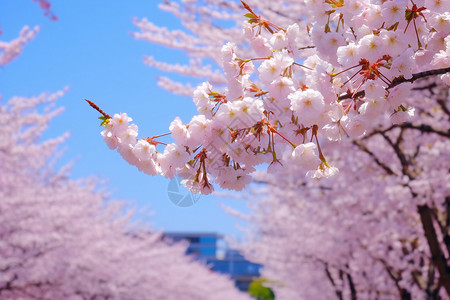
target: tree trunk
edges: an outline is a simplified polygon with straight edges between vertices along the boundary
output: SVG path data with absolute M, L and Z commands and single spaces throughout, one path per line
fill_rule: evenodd
M 441 285 L 444 287 L 448 295 L 450 296 L 450 269 L 447 264 L 447 260 L 440 246 L 435 230 L 433 223 L 431 209 L 426 205 L 419 205 L 418 209 L 426 238 L 430 249 L 431 256 L 432 262 L 437 268 L 439 272 Z

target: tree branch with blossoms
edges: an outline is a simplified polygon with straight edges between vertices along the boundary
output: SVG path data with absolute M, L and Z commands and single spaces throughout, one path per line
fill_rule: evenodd
M 321 145 L 331 159 L 336 160 L 341 173 L 331 180 L 312 182 L 302 178 L 295 165 L 290 165 L 276 174 L 258 174 L 258 178 L 267 185 L 247 196 L 258 195 L 248 204 L 255 212 L 248 218 L 256 230 L 247 253 L 261 262 L 266 262 L 264 276 L 284 281 L 287 287 L 274 289 L 276 295 L 291 292 L 289 299 L 306 298 L 310 295 L 335 293 L 335 289 L 326 275 L 313 273 L 317 269 L 322 270 L 322 264 L 315 262 L 318 258 L 337 269 L 348 270 L 355 280 L 355 288 L 359 295 L 375 300 L 381 296 L 396 299 L 424 298 L 439 299 L 448 297 L 447 285 L 449 273 L 449 242 L 448 233 L 450 216 L 449 185 L 449 154 L 450 138 L 444 134 L 449 128 L 448 117 L 438 101 L 442 100 L 447 109 L 450 98 L 444 96 L 449 88 L 437 78 L 425 78 L 413 85 L 414 92 L 404 105 L 415 105 L 417 113 L 409 121 L 393 125 L 387 118 L 360 138 L 343 139 L 339 145 L 328 143 Z M 328 185 L 328 189 L 317 191 L 318 185 Z M 307 260 L 299 259 L 305 253 L 310 255 Z M 431 87 L 424 89 L 415 89 L 415 87 Z M 310 279 L 304 286 L 299 285 Z
M 448 196 L 446 196 L 443 203 L 437 204 L 429 199 L 425 198 L 417 205 L 417 209 L 430 252 L 432 264 L 436 267 L 440 277 L 439 284 L 450 294 L 449 276 L 448 253 L 446 255 L 442 249 L 443 246 L 448 251 L 449 247 L 448 230 L 449 226 L 447 220 L 450 215 L 450 208 L 448 200 Z M 423 137 L 429 135 L 434 135 L 433 140 L 443 139 L 440 143 L 448 142 L 450 137 L 445 118 L 440 119 L 439 117 L 434 117 L 435 125 L 431 126 L 427 124 L 415 122 L 409 122 L 393 125 L 381 130 L 377 129 L 363 138 L 366 141 L 378 135 L 380 135 L 388 144 L 397 158 L 403 175 L 408 177 L 410 182 L 413 182 L 424 173 L 423 166 L 419 168 L 416 162 L 420 147 L 414 152 L 407 153 L 404 145 L 406 142 L 404 135 L 406 130 L 413 131 L 420 133 Z M 393 174 L 391 168 L 387 167 L 387 163 L 381 161 L 372 153 L 363 148 L 362 150 L 368 153 L 376 163 L 390 175 L 398 176 L 398 174 Z M 436 96 L 435 102 L 440 101 L 439 97 L 440 93 L 436 94 L 432 89 L 437 88 L 441 90 L 448 91 L 448 87 L 444 87 L 433 84 L 429 84 L 426 89 L 414 89 L 418 91 L 429 90 L 430 94 Z M 422 195 L 413 184 L 405 184 L 410 190 L 412 198 L 429 197 Z M 427 111 L 424 110 L 424 114 L 432 121 L 430 109 L 433 103 L 428 103 Z M 445 99 L 440 105 L 443 112 L 448 109 L 446 105 L 449 99 Z M 399 133 L 392 134 L 396 129 Z M 412 101 L 419 99 L 419 97 L 415 97 Z M 435 227 L 434 223 L 439 225 L 439 227 Z M 434 291 L 439 290 L 439 288 L 435 288 Z M 438 128 L 438 125 L 445 128 Z M 439 234 L 435 231 L 439 229 Z
M 225 45 L 215 59 L 223 67 L 225 90 L 205 83 L 196 88 L 193 98 L 199 113 L 188 124 L 175 119 L 170 128 L 175 143 L 167 145 L 163 152 L 145 144 L 145 139 L 135 141 L 129 137 L 137 136 L 137 127 L 130 125 L 127 130 L 121 128 L 129 116 L 114 116 L 106 125 L 102 135 L 107 143 L 144 172 L 166 176 L 181 174 L 186 185 L 194 191 L 210 193 L 212 180 L 223 188 L 239 190 L 247 184 L 255 166 L 266 163 L 270 172 L 283 172 L 283 167 L 296 166 L 293 183 L 281 185 L 284 176 L 278 176 L 274 189 L 280 185 L 279 201 L 263 202 L 270 213 L 264 221 L 274 226 L 288 222 L 285 241 L 279 234 L 269 237 L 267 245 L 282 245 L 295 239 L 290 233 L 300 231 L 305 224 L 293 226 L 300 219 L 329 222 L 327 228 L 315 223 L 315 232 L 322 237 L 316 250 L 322 250 L 327 239 L 341 239 L 341 244 L 333 244 L 327 260 L 338 248 L 349 257 L 336 259 L 341 268 L 354 263 L 356 273 L 368 282 L 355 281 L 356 289 L 380 296 L 380 292 L 401 297 L 449 294 L 446 284 L 448 277 L 448 221 L 449 217 L 448 194 L 448 96 L 450 56 L 449 2 L 426 1 L 423 8 L 410 1 L 361 2 L 359 6 L 349 5 L 348 1 L 318 1 L 309 7 L 302 7 L 301 23 L 294 22 L 284 27 L 250 7 L 249 21 L 243 25 L 243 35 L 250 46 L 248 51 L 230 43 Z M 337 171 L 331 167 L 331 161 L 346 171 L 346 179 L 334 178 L 336 184 L 316 195 L 300 183 L 299 172 L 314 178 L 327 177 Z M 431 75 L 444 94 L 417 98 L 417 92 L 432 92 L 434 88 L 430 83 L 424 91 L 415 82 L 430 79 Z M 315 202 L 302 212 L 299 196 L 312 198 Z M 384 253 L 385 264 L 367 258 L 367 253 Z M 323 203 L 321 210 L 328 212 L 307 218 L 317 203 Z M 361 240 L 367 248 L 357 252 L 352 248 L 354 239 Z M 373 271 L 377 274 L 395 274 L 388 280 L 368 273 Z M 290 200 L 296 203 L 283 211 L 283 206 Z M 263 236 L 271 231 L 260 224 Z M 296 193 L 287 190 L 298 183 Z M 148 155 L 142 155 L 141 148 L 149 149 Z M 293 194 L 292 199 L 285 200 L 285 194 Z M 291 258 L 289 248 L 284 255 Z
M 194 192 L 207 194 L 213 191 L 211 180 L 223 188 L 240 190 L 249 183 L 255 166 L 266 162 L 271 171 L 290 163 L 299 164 L 308 176 L 314 178 L 330 177 L 338 172 L 327 160 L 319 144 L 322 139 L 339 140 L 345 135 L 360 137 L 377 125 L 378 119 L 387 117 L 394 123 L 401 123 L 414 115 L 414 108 L 403 104 L 411 92 L 411 84 L 418 79 L 433 75 L 447 80 L 449 67 L 420 71 L 417 61 L 424 50 L 419 43 L 417 48 L 406 41 L 409 35 L 428 43 L 444 34 L 446 28 L 436 26 L 417 32 L 422 19 L 416 17 L 414 8 L 391 2 L 379 6 L 384 11 L 382 23 L 371 22 L 371 15 L 365 20 L 352 18 L 351 8 L 340 2 L 331 1 L 324 4 L 324 22 L 313 25 L 304 33 L 296 22 L 285 28 L 270 22 L 242 1 L 249 22 L 244 23 L 243 32 L 254 53 L 259 55 L 255 58 L 239 58 L 236 46 L 230 42 L 221 49 L 221 61 L 227 85 L 225 91 L 215 91 L 209 83 L 202 84 L 194 91 L 194 100 L 199 112 L 187 125 L 176 118 L 169 128 L 176 143 L 169 144 L 163 152 L 158 152 L 156 148 L 160 143 L 153 144 L 143 139 L 136 140 L 137 127 L 126 114 L 110 116 L 103 115 L 104 138 L 110 148 L 115 149 L 131 164 L 150 175 L 161 174 L 169 178 L 177 174 L 184 178 L 183 183 Z M 428 61 L 419 67 L 431 67 L 446 63 L 450 49 L 450 39 L 445 37 L 446 47 L 428 51 Z M 441 16 L 439 8 L 430 9 L 430 21 Z M 412 16 L 398 15 L 398 11 L 414 12 Z M 309 36 L 310 42 L 304 47 L 304 34 Z M 367 31 L 361 30 L 361 22 L 366 22 Z M 426 130 L 432 129 L 423 127 L 417 129 Z M 414 27 L 407 27 L 413 21 Z

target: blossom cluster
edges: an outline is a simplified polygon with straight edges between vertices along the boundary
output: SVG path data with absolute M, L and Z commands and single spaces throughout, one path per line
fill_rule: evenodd
M 159 174 L 171 178 L 176 175 L 184 178 L 183 182 L 191 191 L 206 194 L 213 191 L 212 180 L 222 188 L 240 190 L 248 184 L 257 165 L 266 163 L 271 172 L 287 164 L 295 164 L 301 167 L 310 178 L 328 177 L 337 173 L 337 169 L 328 163 L 320 145 L 324 140 L 339 141 L 345 135 L 357 139 L 382 122 L 402 123 L 414 115 L 414 107 L 407 105 L 414 79 L 438 73 L 445 84 L 450 85 L 450 3 L 446 1 L 422 0 L 412 1 L 402 0 L 380 1 L 358 0 L 334 0 L 316 1 L 304 0 L 310 11 L 305 12 L 310 25 L 304 30 L 296 23 L 283 28 L 264 19 L 243 2 L 248 20 L 243 26 L 243 33 L 256 57 L 239 57 L 236 45 L 230 42 L 222 47 L 221 60 L 227 86 L 224 91 L 216 91 L 208 81 L 196 87 L 193 98 L 199 112 L 186 125 L 177 117 L 170 125 L 170 132 L 175 142 L 166 146 L 163 152 L 157 151 L 158 142 L 155 137 L 137 140 L 138 128 L 126 114 L 105 116 L 103 136 L 109 147 L 118 150 L 125 160 L 147 174 L 154 175 Z M 305 34 L 309 37 L 305 43 Z
M 186 255 L 186 245 L 167 240 L 162 234 L 135 222 L 136 218 L 125 203 L 111 199 L 96 179 L 90 178 L 72 180 L 70 174 L 70 165 L 60 168 L 54 167 L 61 154 L 59 148 L 68 135 L 47 139 L 41 138 L 51 121 L 64 109 L 55 107 L 55 102 L 67 92 L 68 87 L 55 93 L 45 93 L 32 97 L 15 96 L 0 103 L 0 299 L 163 299 L 167 300 L 230 299 L 250 300 L 250 296 L 237 290 L 232 281 L 223 274 L 213 273 L 209 267 Z M 7 64 L 19 54 L 26 43 L 33 39 L 39 28 L 30 29 L 25 25 L 18 38 L 10 42 L 0 42 L 0 65 Z M 45 0 L 39 0 L 41 8 L 47 12 L 51 4 Z M 7 12 L 12 16 L 20 13 Z
M 0 247 L 0 299 L 184 299 L 188 300 L 207 299 L 235 299 L 250 300 L 250 296 L 238 291 L 231 280 L 224 275 L 211 272 L 210 268 L 185 255 L 186 245 L 166 241 L 161 233 L 131 221 L 134 217 L 126 204 L 109 198 L 98 183 L 91 178 L 71 180 L 68 166 L 57 170 L 54 165 L 59 149 L 67 135 L 42 141 L 41 136 L 53 118 L 61 112 L 61 108 L 54 109 L 55 101 L 64 95 L 67 89 L 51 94 L 44 93 L 35 97 L 14 97 L 0 105 Z
M 23 47 L 34 38 L 39 31 L 39 26 L 36 26 L 32 29 L 29 28 L 29 26 L 24 26 L 21 30 L 19 36 L 15 39 L 9 42 L 4 41 L 0 41 L 0 66 L 4 66 L 13 60 L 22 53 Z
M 389 120 L 359 140 L 344 139 L 337 148 L 334 142 L 322 145 L 322 149 L 339 168 L 341 174 L 332 180 L 312 181 L 306 180 L 295 165 L 289 165 L 276 175 L 259 172 L 253 176 L 260 184 L 252 186 L 251 192 L 246 194 L 252 213 L 244 219 L 252 224 L 246 243 L 241 244 L 242 249 L 254 262 L 264 263 L 263 276 L 283 285 L 273 285 L 276 296 L 283 299 L 313 299 L 319 294 L 331 299 L 337 291 L 345 295 L 344 299 L 370 299 L 378 299 L 381 290 L 386 299 L 399 299 L 399 292 L 404 298 L 423 299 L 428 294 L 440 295 L 442 299 L 450 299 L 450 282 L 446 278 L 448 271 L 430 273 L 448 262 L 445 239 L 450 225 L 440 216 L 447 215 L 450 204 L 446 199 L 450 194 L 450 151 L 450 119 L 448 87 L 436 83 L 435 77 L 417 82 L 416 89 L 407 103 L 413 104 L 417 112 L 410 122 L 395 125 L 389 124 Z M 439 250 L 443 255 L 442 263 L 432 259 Z M 427 208 L 434 222 L 423 222 Z M 425 232 L 435 232 L 435 241 L 430 239 Z M 449 283 L 445 287 L 437 283 L 444 281 Z

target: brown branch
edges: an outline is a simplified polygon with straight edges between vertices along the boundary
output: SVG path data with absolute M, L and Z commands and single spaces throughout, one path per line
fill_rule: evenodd
M 361 138 L 362 140 L 366 140 L 372 137 L 377 134 L 381 134 L 382 135 L 396 128 L 407 129 L 411 129 L 420 131 L 424 133 L 433 133 L 439 135 L 443 137 L 450 138 L 450 129 L 446 131 L 443 131 L 426 124 L 415 125 L 411 123 L 403 123 L 399 124 L 395 124 L 383 130 L 375 130 Z
M 401 128 L 396 141 L 395 143 L 396 147 L 397 147 L 401 150 L 403 150 L 402 148 L 403 136 L 404 130 L 405 129 Z
M 428 90 L 432 95 L 434 94 L 433 89 L 433 88 L 437 87 L 437 84 L 434 82 L 426 86 L 420 87 L 415 87 L 411 89 L 414 90 Z
M 424 133 L 434 133 L 443 137 L 450 138 L 450 129 L 447 130 L 447 132 L 436 129 L 429 125 L 423 124 L 419 125 L 415 125 L 411 123 L 401 123 L 403 124 L 398 124 L 394 126 L 397 127 L 409 129 L 413 129 L 418 130 Z
M 450 117 L 450 111 L 447 107 L 446 105 L 448 100 L 449 93 L 449 89 L 447 87 L 445 88 L 441 88 L 439 91 L 439 95 L 437 101 L 437 102 L 445 113 Z
M 392 148 L 397 156 L 402 166 L 403 173 L 409 177 L 409 178 L 413 178 L 415 177 L 411 175 L 413 174 L 409 174 L 408 165 L 409 165 L 408 160 L 407 160 L 405 155 L 398 146 L 399 145 L 394 144 L 389 137 L 385 134 L 381 134 L 381 135 Z
M 105 117 L 109 119 L 113 118 L 108 114 L 106 113 L 102 110 L 94 103 L 91 101 L 87 99 L 84 100 L 87 101 L 91 107 L 98 111 L 100 113 Z
M 338 97 L 338 101 L 344 100 L 347 99 L 352 99 L 361 98 L 365 97 L 365 91 L 363 90 L 361 91 L 360 91 L 355 94 L 351 93 L 347 93 L 342 95 Z
M 298 48 L 298 50 L 312 49 L 316 47 L 314 46 L 306 46 Z
M 366 140 L 378 134 L 384 134 L 390 131 L 395 128 L 396 128 L 396 125 L 392 125 L 384 130 L 376 129 L 369 133 L 365 135 L 360 139 L 362 140 Z
M 394 79 L 387 89 L 393 88 L 394 87 L 402 83 L 407 82 L 411 82 L 411 83 L 417 80 L 418 79 L 427 77 L 435 75 L 441 75 L 450 72 L 450 67 L 446 68 L 444 68 L 431 70 L 417 73 L 413 74 L 411 78 L 410 79 L 406 79 L 402 76 L 395 78 Z
M 381 258 L 377 259 L 381 262 L 388 274 L 391 279 L 393 280 L 399 294 L 400 299 L 405 300 L 409 300 L 411 299 L 411 295 L 408 290 L 400 286 L 400 281 L 402 278 L 401 274 L 395 271 L 384 259 Z
M 444 236 L 443 239 L 447 249 L 447 251 L 450 255 L 450 196 L 448 196 L 445 198 L 446 216 L 445 225 L 443 228 L 442 232 Z
M 379 160 L 374 153 L 369 150 L 362 142 L 358 141 L 353 141 L 353 144 L 357 146 L 358 146 L 359 149 L 366 153 L 371 157 L 372 157 L 376 164 L 386 171 L 387 174 L 397 176 L 397 174 L 388 166 Z
M 352 276 L 348 273 L 346 274 L 349 285 L 350 290 L 351 294 L 351 300 L 357 300 L 357 293 L 356 288 L 353 281 Z
M 335 291 L 335 293 L 339 300 L 343 300 L 343 295 L 341 290 L 339 290 L 329 270 L 328 265 L 327 263 L 324 263 L 325 267 L 325 270 L 327 277 L 331 283 Z
M 407 176 L 409 177 L 407 178 L 413 179 L 415 178 L 415 174 L 413 174 L 409 168 L 410 163 L 409 162 L 405 154 L 403 153 L 398 144 L 394 143 L 385 133 L 380 133 L 381 135 L 393 149 L 396 155 L 399 160 L 402 167 L 402 173 Z
M 450 111 L 446 106 L 445 104 L 446 100 L 444 100 L 440 99 L 442 100 L 437 100 L 437 102 L 445 113 L 449 116 L 450 116 Z
M 427 77 L 435 75 L 441 75 L 450 72 L 450 67 L 448 68 L 436 69 L 417 73 L 413 74 L 411 78 L 409 79 L 405 79 L 402 75 L 393 79 L 391 84 L 385 89 L 388 90 L 402 83 L 407 82 L 411 82 L 411 83 L 417 80 L 418 79 Z M 343 99 L 348 99 L 361 98 L 365 96 L 365 91 L 363 90 L 364 91 L 360 91 L 355 94 L 351 93 L 347 93 L 342 95 L 338 97 L 338 101 L 345 100 Z
M 448 295 L 450 296 L 450 268 L 447 264 L 447 260 L 440 246 L 436 232 L 433 223 L 432 215 L 431 210 L 427 205 L 419 205 L 418 210 L 424 231 L 430 250 L 431 255 L 431 259 L 433 263 L 437 268 L 439 272 L 440 278 L 440 282 L 445 289 Z

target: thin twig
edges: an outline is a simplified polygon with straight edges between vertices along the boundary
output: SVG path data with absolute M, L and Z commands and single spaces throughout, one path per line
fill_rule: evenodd
M 87 99 L 84 100 L 87 101 L 91 107 L 98 111 L 100 113 L 105 117 L 109 119 L 113 118 L 108 114 L 106 113 L 102 110 L 94 103 L 91 101 Z

